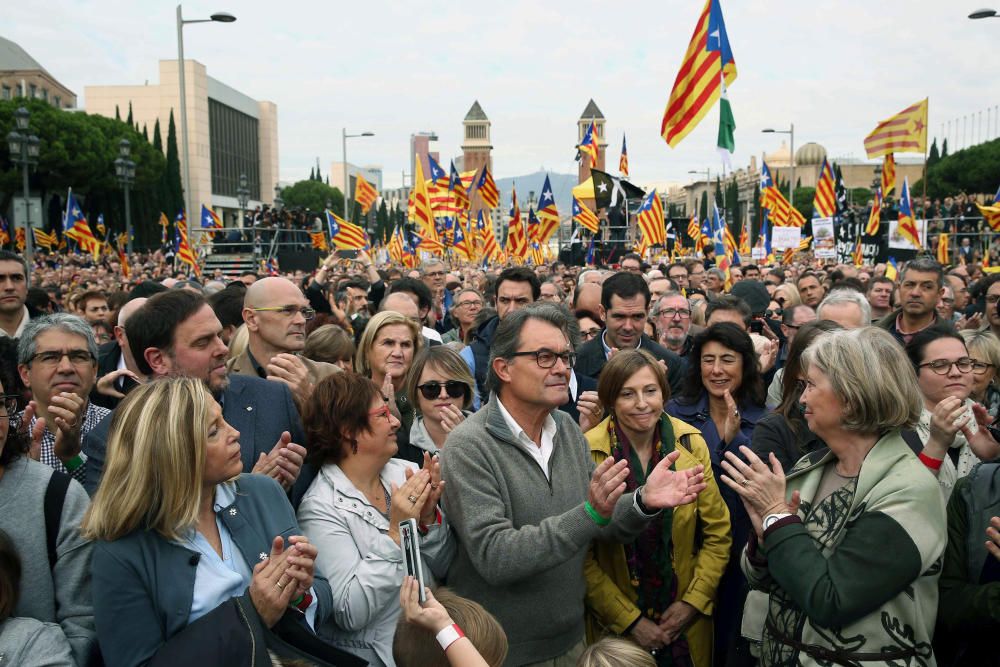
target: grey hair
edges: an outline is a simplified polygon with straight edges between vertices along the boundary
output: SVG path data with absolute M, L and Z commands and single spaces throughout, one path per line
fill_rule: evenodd
M 861 326 L 867 326 L 871 321 L 871 307 L 867 298 L 862 294 L 853 289 L 839 288 L 830 292 L 817 307 L 817 319 L 823 319 L 820 313 L 826 307 L 831 305 L 854 304 L 858 306 L 861 312 Z
M 655 303 L 650 314 L 652 316 L 658 316 L 660 313 L 660 305 L 663 299 L 677 297 L 687 298 L 678 291 L 670 290 L 663 293 Z
M 711 268 L 706 271 L 706 275 L 713 275 L 724 282 L 726 277 L 724 272 L 720 269 L 716 268 Z
M 86 340 L 88 350 L 96 363 L 98 356 L 98 350 L 96 342 L 91 326 L 81 317 L 64 313 L 54 313 L 30 320 L 26 325 L 24 331 L 19 339 L 17 348 L 18 364 L 27 365 L 37 352 L 37 336 L 54 329 L 73 335 L 81 336 Z
M 600 275 L 600 272 L 594 269 L 588 269 L 583 271 L 578 275 L 577 282 L 577 287 L 581 287 L 584 283 L 585 277 L 588 273 L 595 272 Z
M 444 262 L 442 260 L 435 258 L 430 259 L 426 260 L 421 263 L 420 271 L 421 275 L 426 274 L 428 269 L 431 267 L 439 265 L 444 265 Z
M 497 359 L 511 359 L 521 345 L 520 334 L 527 321 L 536 320 L 548 323 L 561 330 L 571 345 L 573 340 L 572 327 L 575 319 L 566 308 L 553 304 L 537 302 L 523 308 L 519 308 L 502 319 L 495 331 L 489 361 L 486 383 L 487 390 L 491 393 L 498 393 L 503 383 L 494 371 L 493 362 Z M 578 327 L 576 338 L 579 339 Z

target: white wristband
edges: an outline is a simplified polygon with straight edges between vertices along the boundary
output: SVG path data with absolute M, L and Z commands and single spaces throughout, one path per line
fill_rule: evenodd
M 436 639 L 444 652 L 456 641 L 465 636 L 464 634 L 458 625 L 454 623 L 444 628 L 436 634 Z

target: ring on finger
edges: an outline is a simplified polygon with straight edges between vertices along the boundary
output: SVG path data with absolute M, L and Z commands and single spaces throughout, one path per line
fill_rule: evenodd
M 283 590 L 286 585 L 287 584 L 282 584 L 279 580 L 275 585 L 279 590 Z
M 410 504 L 415 504 L 418 498 L 417 497 L 413 495 L 409 495 L 407 499 L 412 503 Z
M 750 483 L 750 479 L 746 478 L 745 478 L 741 481 L 741 485 L 744 487 L 748 487 Z

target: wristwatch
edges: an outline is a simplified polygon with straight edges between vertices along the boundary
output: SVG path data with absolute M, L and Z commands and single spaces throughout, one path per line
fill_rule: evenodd
M 787 513 L 776 513 L 767 515 L 763 520 L 763 530 L 765 531 L 773 525 L 782 519 L 791 516 L 793 514 L 785 512 Z

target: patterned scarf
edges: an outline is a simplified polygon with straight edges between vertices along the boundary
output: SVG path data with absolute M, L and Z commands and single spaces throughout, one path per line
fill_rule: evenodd
M 677 581 L 672 562 L 672 509 L 664 509 L 630 545 L 624 545 L 631 583 L 637 593 L 637 604 L 644 617 L 658 623 L 661 615 L 677 597 Z M 629 473 L 626 479 L 626 492 L 633 492 L 644 484 L 648 475 L 660 461 L 675 450 L 675 436 L 668 415 L 662 414 L 653 437 L 659 444 L 654 449 L 645 470 L 627 437 L 617 424 L 614 416 L 609 421 L 608 428 L 611 445 L 611 454 L 615 461 L 627 460 Z M 674 643 L 656 655 L 658 667 L 687 667 L 693 665 L 685 634 L 681 633 Z

